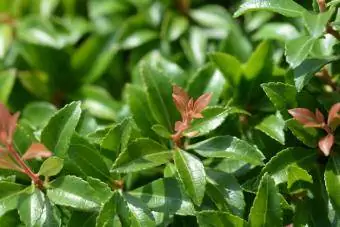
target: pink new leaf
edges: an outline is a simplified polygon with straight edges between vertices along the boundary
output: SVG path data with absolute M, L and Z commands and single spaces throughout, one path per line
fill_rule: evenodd
M 13 136 L 16 126 L 19 115 L 19 113 L 15 113 L 14 115 L 11 115 L 7 108 L 1 103 L 0 104 L 0 143 L 4 144 L 2 145 L 7 145 L 12 143 Z
M 24 172 L 23 169 L 18 166 L 11 158 L 8 154 L 9 153 L 3 152 L 1 153 L 0 154 L 0 168 L 3 169 L 8 169 L 17 171 L 22 172 Z
M 331 108 L 328 115 L 328 121 L 327 123 L 330 128 L 332 128 L 333 132 L 340 124 L 340 113 L 339 115 L 340 109 L 340 103 L 335 103 Z
M 324 154 L 326 156 L 328 156 L 330 153 L 332 147 L 334 143 L 334 136 L 332 134 L 328 134 L 328 135 L 320 139 L 318 145 L 320 149 Z
M 28 160 L 36 158 L 47 158 L 51 156 L 52 156 L 52 152 L 47 149 L 43 144 L 37 143 L 33 143 L 30 147 L 25 153 L 22 157 L 23 160 Z
M 211 99 L 212 95 L 211 93 L 208 93 L 204 94 L 197 99 L 194 104 L 194 112 L 197 113 L 201 113 L 203 110 L 209 103 Z
M 296 120 L 307 127 L 319 127 L 317 126 L 321 124 L 320 123 L 314 113 L 307 109 L 303 108 L 294 108 L 296 109 L 291 109 L 287 111 L 293 116 L 293 118 Z

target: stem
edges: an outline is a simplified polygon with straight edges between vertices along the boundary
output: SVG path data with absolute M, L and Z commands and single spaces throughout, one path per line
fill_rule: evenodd
M 317 1 L 319 8 L 320 13 L 321 12 L 325 12 L 326 10 L 326 4 L 325 0 L 317 0 Z
M 7 146 L 8 150 L 15 160 L 21 167 L 24 171 L 25 174 L 29 176 L 36 186 L 37 185 L 41 190 L 43 187 L 43 183 L 41 179 L 40 180 L 39 175 L 35 174 L 27 165 L 21 158 L 19 154 L 17 152 L 13 147 L 12 145 L 9 145 Z
M 191 0 L 177 0 L 177 4 L 178 10 L 182 12 L 183 14 L 187 14 L 190 8 Z
M 326 84 L 330 86 L 333 90 L 337 90 L 337 84 L 333 81 L 332 80 L 332 79 L 327 69 L 325 68 L 324 68 L 319 72 L 314 75 L 317 77 L 321 80 Z

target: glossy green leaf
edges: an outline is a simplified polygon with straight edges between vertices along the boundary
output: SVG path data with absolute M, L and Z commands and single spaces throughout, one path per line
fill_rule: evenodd
M 261 121 L 255 128 L 263 132 L 275 140 L 284 145 L 285 143 L 285 135 L 284 131 L 285 127 L 285 121 L 283 120 L 281 115 L 270 115 Z
M 248 113 L 243 110 L 239 109 L 235 107 L 228 107 L 224 108 L 220 107 L 208 107 L 202 112 L 203 118 L 199 119 L 195 119 L 189 129 L 184 132 L 187 134 L 193 132 L 197 132 L 199 133 L 195 136 L 201 136 L 209 133 L 219 127 L 225 120 L 229 115 L 240 113 L 246 114 Z
M 325 180 L 325 183 L 328 195 L 331 203 L 334 208 L 336 215 L 339 215 L 340 209 L 340 197 L 338 192 L 338 188 L 340 184 L 340 176 L 339 178 L 340 172 L 340 158 L 338 154 L 333 154 L 335 155 L 331 155 L 328 161 L 325 172 L 324 176 Z
M 55 204 L 63 206 L 67 206 L 82 210 L 95 210 L 99 208 L 100 204 L 99 198 L 94 196 L 95 190 L 91 187 L 89 183 L 76 176 L 65 176 L 56 179 L 50 183 L 50 186 L 47 191 L 47 195 L 50 200 Z
M 155 211 L 163 213 L 167 215 L 173 214 L 184 215 L 193 215 L 195 212 L 194 206 L 179 184 L 177 180 L 173 178 L 162 178 L 129 192 L 133 196 L 138 198 L 148 205 L 149 208 Z
M 12 182 L 7 181 L 4 179 L 0 181 L 0 199 L 4 197 L 8 196 L 16 192 L 20 191 L 25 188 L 24 187 L 23 185 Z
M 163 22 L 162 28 L 162 32 L 161 34 L 165 40 L 171 41 L 175 41 L 176 40 L 188 29 L 189 25 L 187 18 L 184 17 L 180 15 L 175 14 L 171 15 L 173 14 L 166 16 Z
M 307 59 L 303 61 L 301 65 L 294 69 L 294 80 L 296 89 L 300 92 L 309 82 L 311 80 L 315 73 L 319 71 L 322 67 L 331 62 L 331 59 Z
M 206 175 L 203 164 L 198 158 L 191 154 L 185 151 L 179 149 L 174 151 L 174 159 L 177 171 L 183 184 L 186 191 L 190 197 L 196 205 L 201 205 L 205 192 L 206 184 Z
M 109 170 L 100 153 L 96 147 L 91 144 L 85 139 L 76 134 L 74 134 L 69 147 L 68 155 L 73 162 L 85 173 L 89 176 L 104 180 L 108 179 L 110 175 Z
M 19 201 L 22 195 L 30 190 L 30 187 L 26 188 L 21 190 L 20 191 L 18 187 L 17 189 L 10 191 L 13 193 L 8 193 L 7 195 L 0 198 L 0 208 L 1 206 L 0 213 L 0 217 L 2 216 L 9 211 L 16 209 L 18 206 Z
M 288 17 L 300 17 L 305 10 L 304 8 L 292 0 L 246 0 L 238 9 L 235 13 L 233 17 L 237 17 L 243 14 L 251 11 L 260 10 L 266 10 L 278 13 Z
M 163 164 L 168 162 L 172 156 L 171 152 L 167 148 L 160 144 L 150 139 L 145 138 L 141 138 L 136 140 L 130 144 L 124 152 L 120 154 L 116 161 L 112 167 L 111 171 L 116 172 L 122 173 L 133 172 L 137 172 L 146 169 L 152 168 Z
M 272 227 L 277 226 L 277 227 L 282 226 L 282 212 L 280 204 L 280 198 L 278 190 L 275 185 L 274 180 L 266 173 L 262 178 L 255 199 L 251 208 L 249 218 L 249 222 L 250 226 L 255 227 L 263 227 L 268 226 Z
M 60 110 L 51 118 L 46 126 L 43 130 L 41 135 L 41 139 L 44 145 L 51 151 L 56 155 L 60 157 L 64 157 L 69 147 L 71 139 L 81 115 L 80 102 L 73 102 Z
M 217 136 L 195 144 L 191 145 L 186 148 L 193 149 L 199 154 L 204 157 L 224 158 L 228 158 L 236 160 L 240 160 L 255 165 L 263 165 L 263 161 L 264 157 L 260 150 L 259 150 L 254 146 L 245 141 L 239 139 L 235 137 L 227 136 Z
M 216 227 L 244 227 L 248 226 L 246 221 L 238 217 L 226 212 L 218 211 L 202 211 L 197 214 L 198 223 L 200 227 L 211 227 L 212 225 Z
M 36 226 L 42 226 L 46 227 L 51 226 L 61 226 L 61 220 L 55 211 L 55 207 L 51 203 L 40 190 L 32 188 L 34 189 L 30 193 L 26 193 L 21 197 L 18 209 L 20 218 L 25 224 L 27 226 L 35 227 Z
M 89 184 L 95 191 L 95 194 L 93 194 L 94 197 L 98 197 L 101 204 L 104 204 L 112 195 L 112 188 L 110 188 L 109 184 L 100 180 L 96 178 L 91 177 L 87 177 L 86 180 Z
M 318 140 L 318 133 L 317 129 L 313 128 L 307 128 L 295 120 L 293 119 L 289 119 L 291 120 L 286 121 L 286 124 L 295 137 L 306 145 L 310 147 L 314 148 L 317 146 Z
M 226 79 L 226 80 L 231 81 L 235 86 L 239 83 L 242 71 L 242 66 L 240 62 L 233 56 L 228 54 L 217 52 L 210 54 L 210 58 L 216 65 L 222 73 Z
M 117 205 L 118 201 L 117 196 L 118 198 L 117 192 L 115 192 L 108 201 L 104 204 L 100 210 L 98 215 L 96 219 L 96 227 L 100 227 L 109 225 L 110 223 L 112 226 L 114 218 L 114 217 L 117 213 Z
M 307 57 L 312 48 L 316 41 L 315 38 L 308 36 L 301 36 L 301 37 L 287 41 L 285 49 L 286 59 L 289 64 L 292 68 L 295 68 L 301 64 Z
M 210 169 L 206 169 L 207 177 L 207 194 L 214 202 L 220 211 L 227 211 L 236 216 L 243 217 L 244 213 L 245 206 L 245 202 L 242 190 L 239 184 L 234 176 L 230 174 L 219 171 L 217 171 Z
M 297 102 L 296 98 L 297 94 L 295 87 L 291 85 L 278 82 L 277 83 L 271 82 L 269 83 L 261 84 L 261 86 L 266 94 L 270 100 L 278 110 L 286 110 L 297 107 Z
M 15 78 L 15 73 L 12 69 L 12 71 L 4 71 L 0 72 L 0 102 L 5 103 L 7 103 L 9 97 L 12 91 L 16 77 Z
M 130 49 L 135 48 L 153 40 L 157 38 L 157 34 L 155 31 L 147 29 L 143 29 L 135 31 L 134 32 L 130 34 L 125 38 L 123 40 L 121 43 L 121 47 L 124 49 Z
M 318 154 L 315 149 L 308 149 L 296 147 L 294 148 L 288 148 L 283 150 L 279 152 L 273 157 L 270 160 L 261 171 L 261 175 L 268 173 L 274 180 L 276 184 L 284 183 L 288 181 L 288 174 L 287 170 L 292 163 L 303 169 L 309 169 L 313 166 L 317 159 Z
M 48 177 L 57 175 L 62 169 L 63 167 L 64 160 L 58 157 L 54 157 L 56 156 L 49 158 L 43 162 L 38 173 L 41 175 L 46 176 Z

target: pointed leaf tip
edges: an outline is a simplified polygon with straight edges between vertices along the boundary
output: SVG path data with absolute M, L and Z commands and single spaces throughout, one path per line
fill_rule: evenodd
M 328 134 L 328 135 L 319 140 L 319 141 L 318 145 L 320 149 L 324 154 L 325 156 L 329 156 L 331 149 L 334 143 L 334 136 L 332 134 Z

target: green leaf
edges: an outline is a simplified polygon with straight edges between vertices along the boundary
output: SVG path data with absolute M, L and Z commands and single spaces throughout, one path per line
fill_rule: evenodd
M 20 218 L 17 211 L 15 210 L 8 212 L 0 217 L 0 226 L 19 226 L 21 223 Z
M 297 93 L 295 87 L 291 85 L 278 82 L 277 83 L 272 82 L 268 83 L 260 84 L 266 94 L 270 100 L 279 111 L 295 108 L 297 105 L 296 97 Z
M 95 212 L 86 212 L 74 210 L 71 215 L 67 224 L 67 227 L 80 227 L 78 226 L 87 227 L 91 227 L 95 226 L 96 219 L 97 213 Z
M 152 130 L 158 135 L 164 138 L 169 139 L 171 137 L 171 133 L 163 126 L 159 124 L 154 125 L 152 126 Z
M 145 204 L 140 201 L 140 200 L 130 195 L 125 193 L 126 194 L 122 194 L 118 199 L 119 200 L 118 209 L 118 213 L 123 224 L 123 226 L 140 227 L 148 226 L 153 227 L 157 226 L 156 225 L 154 218 L 150 210 L 147 208 Z
M 238 85 L 241 78 L 242 68 L 242 66 L 238 59 L 231 55 L 223 53 L 217 52 L 216 52 L 209 55 L 211 60 L 215 63 L 218 68 L 222 73 L 224 75 L 225 79 L 233 83 L 233 85 Z
M 152 168 L 163 164 L 168 162 L 171 158 L 172 154 L 167 148 L 160 144 L 150 139 L 146 138 L 142 138 L 136 140 L 130 144 L 124 152 L 120 154 L 116 161 L 112 167 L 111 171 L 121 173 L 133 172 L 137 172 L 146 169 Z
M 253 165 L 263 165 L 263 161 L 265 157 L 263 155 L 260 150 L 253 146 L 247 142 L 231 136 L 217 136 L 195 144 L 188 146 L 187 149 L 193 149 L 199 154 L 204 157 L 225 158 L 244 161 Z
M 197 218 L 199 226 L 202 227 L 213 227 L 211 226 L 218 227 L 244 227 L 248 226 L 245 220 L 226 212 L 216 211 L 202 211 L 197 214 Z
M 185 151 L 179 149 L 174 151 L 174 159 L 177 171 L 183 184 L 186 191 L 196 205 L 201 205 L 205 192 L 206 184 L 206 174 L 203 165 L 199 159 L 191 154 L 190 154 Z
M 162 178 L 129 192 L 133 196 L 138 198 L 145 203 L 146 203 L 149 208 L 155 211 L 163 213 L 167 215 L 175 214 L 182 215 L 192 215 L 196 212 L 194 206 L 184 191 L 178 183 L 176 179 L 172 178 Z
M 24 222 L 26 226 L 33 226 L 31 227 L 40 226 L 46 227 L 53 226 L 61 226 L 61 220 L 55 211 L 55 209 L 49 200 L 40 190 L 33 188 L 32 192 L 23 194 L 20 200 L 18 209 L 20 217 L 20 219 Z
M 299 37 L 299 33 L 297 29 L 292 25 L 290 23 L 280 22 L 269 22 L 260 27 L 258 31 L 257 30 L 253 36 L 254 40 L 266 40 L 271 39 L 280 41 L 285 42 L 289 40 L 294 39 Z
M 118 111 L 120 107 L 119 103 L 113 99 L 109 92 L 102 87 L 97 86 L 93 85 L 85 85 L 79 89 L 76 93 L 74 98 L 82 100 L 82 108 L 87 110 L 94 116 L 101 119 L 108 120 L 117 120 Z
M 294 164 L 303 169 L 309 169 L 313 166 L 317 159 L 318 154 L 316 149 L 308 149 L 295 147 L 293 148 L 288 148 L 283 150 L 279 152 L 273 157 L 270 160 L 261 171 L 261 176 L 267 173 L 273 178 L 276 184 L 284 183 L 288 181 L 288 169 L 291 164 Z
M 161 35 L 163 38 L 164 39 L 168 41 L 174 41 L 178 39 L 188 28 L 189 26 L 188 19 L 185 17 L 180 15 L 174 14 L 169 14 L 167 15 L 166 15 L 162 25 Z
M 72 56 L 71 61 L 72 67 L 85 83 L 89 83 L 94 81 L 100 78 L 105 72 L 109 66 L 114 57 L 117 53 L 119 49 L 119 46 L 116 40 L 111 36 L 104 36 L 92 35 L 86 40 L 82 43 L 80 47 L 76 49 Z
M 18 188 L 12 191 L 12 193 L 8 194 L 5 196 L 0 198 L 0 208 L 1 206 L 0 213 L 0 217 L 2 216 L 9 211 L 16 209 L 18 206 L 20 198 L 22 195 L 30 190 L 30 187 L 28 187 L 24 189 L 19 191 Z
M 64 160 L 60 158 L 56 157 L 51 157 L 49 158 L 43 162 L 38 173 L 41 175 L 46 176 L 48 177 L 57 175 L 62 169 L 63 167 Z
M 23 185 L 12 182 L 6 181 L 2 179 L 1 178 L 0 185 L 0 199 L 2 199 L 4 197 L 9 196 L 14 193 L 22 190 L 24 187 Z
M 24 109 L 22 114 L 22 118 L 28 120 L 31 125 L 35 127 L 40 129 L 44 127 L 55 113 L 57 112 L 57 110 L 55 106 L 47 102 L 32 102 L 27 105 Z
M 242 190 L 239 184 L 234 176 L 225 172 L 217 171 L 210 169 L 206 169 L 207 177 L 207 194 L 215 203 L 219 210 L 223 211 L 227 211 L 236 216 L 243 217 L 244 213 L 245 206 L 245 202 Z
M 306 59 L 314 44 L 316 40 L 312 37 L 308 36 L 301 36 L 301 37 L 287 41 L 285 48 L 286 59 L 289 64 L 292 68 L 296 68 L 298 66 Z
M 148 29 L 141 29 L 139 30 L 133 31 L 131 34 L 127 35 L 128 36 L 124 38 L 120 45 L 122 49 L 132 49 L 142 45 L 156 39 L 158 36 L 158 35 L 154 30 Z
M 193 97 L 197 98 L 204 93 L 208 93 L 208 92 L 212 93 L 212 97 L 209 104 L 213 105 L 217 104 L 223 92 L 226 81 L 220 71 L 216 70 L 213 64 L 206 64 L 197 70 L 193 75 L 188 82 L 187 87 L 188 93 Z
M 256 124 L 255 128 L 263 132 L 275 140 L 284 145 L 285 143 L 285 133 L 284 135 L 285 122 L 282 118 L 282 116 L 278 114 L 279 115 L 271 115 L 267 117 L 263 120 L 257 125 Z
M 326 12 L 316 14 L 308 11 L 303 12 L 303 16 L 304 22 L 308 30 L 310 35 L 315 38 L 318 38 L 323 35 L 324 32 L 327 24 L 335 10 L 333 9 L 335 8 L 331 8 L 331 9 L 326 11 Z
M 104 204 L 112 195 L 112 191 L 108 183 L 105 183 L 96 178 L 88 177 L 87 176 L 86 180 L 89 184 L 95 191 L 97 193 L 93 194 L 94 197 L 98 197 L 101 204 Z
M 107 226 L 109 223 L 113 224 L 114 217 L 117 213 L 117 205 L 118 201 L 117 197 L 120 195 L 116 195 L 119 193 L 117 192 L 115 192 L 108 201 L 104 204 L 100 210 L 98 215 L 96 219 L 96 227 L 100 227 Z
M 298 67 L 294 69 L 294 78 L 295 86 L 298 92 L 300 92 L 309 82 L 312 78 L 316 72 L 320 71 L 321 68 L 332 61 L 334 60 L 332 59 L 305 59 Z
M 171 84 L 169 80 L 162 72 L 158 71 L 148 63 L 144 61 L 140 66 L 140 73 L 143 79 L 145 87 L 147 91 L 147 97 L 150 108 L 154 118 L 156 119 L 158 123 L 164 126 L 169 130 L 171 130 L 173 121 L 170 115 L 175 109 L 171 96 L 172 92 L 172 88 Z
M 70 158 L 83 172 L 90 176 L 103 180 L 109 179 L 110 175 L 109 170 L 100 153 L 95 146 L 89 143 L 86 139 L 81 137 L 76 133 L 72 138 L 68 152 Z
M 267 173 L 262 178 L 255 199 L 251 208 L 249 216 L 249 220 L 250 226 L 255 227 L 279 227 L 283 226 L 282 219 L 282 212 L 280 204 L 280 197 L 274 181 Z
M 307 128 L 305 127 L 300 123 L 293 119 L 291 119 L 285 122 L 287 126 L 291 131 L 295 137 L 306 145 L 313 148 L 317 147 L 318 139 L 318 134 L 317 129 L 313 128 Z
M 287 185 L 288 189 L 292 189 L 295 183 L 299 183 L 301 181 L 312 183 L 313 183 L 313 181 L 312 177 L 305 169 L 301 168 L 295 164 L 293 164 L 289 166 L 287 170 L 288 172 L 288 178 Z
M 11 26 L 4 23 L 3 22 L 0 26 L 0 60 L 4 59 L 9 49 L 10 48 L 14 37 L 13 36 L 13 31 Z
M 56 155 L 60 157 L 64 157 L 69 147 L 71 139 L 81 115 L 80 102 L 74 102 L 67 105 L 56 113 L 49 121 L 45 128 L 43 130 L 41 135 L 41 139 L 44 145 L 51 151 Z
M 183 51 L 187 54 L 189 59 L 192 63 L 193 65 L 198 66 L 204 64 L 206 58 L 207 46 L 207 39 L 206 35 L 203 30 L 197 27 L 193 27 L 189 32 L 189 36 L 188 47 L 185 46 Z
M 15 78 L 15 73 L 12 69 L 11 71 L 4 71 L 0 72 L 0 102 L 6 104 L 9 97 L 12 91 L 16 77 Z
M 287 17 L 301 17 L 303 12 L 306 11 L 303 7 L 292 0 L 247 0 L 238 8 L 239 9 L 235 12 L 234 17 L 238 17 L 241 15 L 251 11 L 260 10 L 267 10 L 269 11 L 278 13 L 283 15 Z
M 186 134 L 194 132 L 198 132 L 197 136 L 200 136 L 205 135 L 209 133 L 219 127 L 225 120 L 228 116 L 234 114 L 239 113 L 248 114 L 247 112 L 242 110 L 235 107 L 228 107 L 224 108 L 215 106 L 217 107 L 209 107 L 204 110 L 203 110 L 202 114 L 204 117 L 200 119 L 195 119 L 192 123 L 190 128 L 185 131 Z
M 333 155 L 331 155 L 328 161 L 325 172 L 324 176 L 325 180 L 325 183 L 328 195 L 330 199 L 330 201 L 336 213 L 336 215 L 340 215 L 340 198 L 338 189 L 340 185 L 340 156 L 336 153 Z
M 51 182 L 50 186 L 47 190 L 47 195 L 50 200 L 55 204 L 63 206 L 67 206 L 82 210 L 87 210 L 91 211 L 99 208 L 100 204 L 99 198 L 95 197 L 94 194 L 96 193 L 89 183 L 85 181 L 78 177 L 72 176 L 65 176 L 57 179 Z

